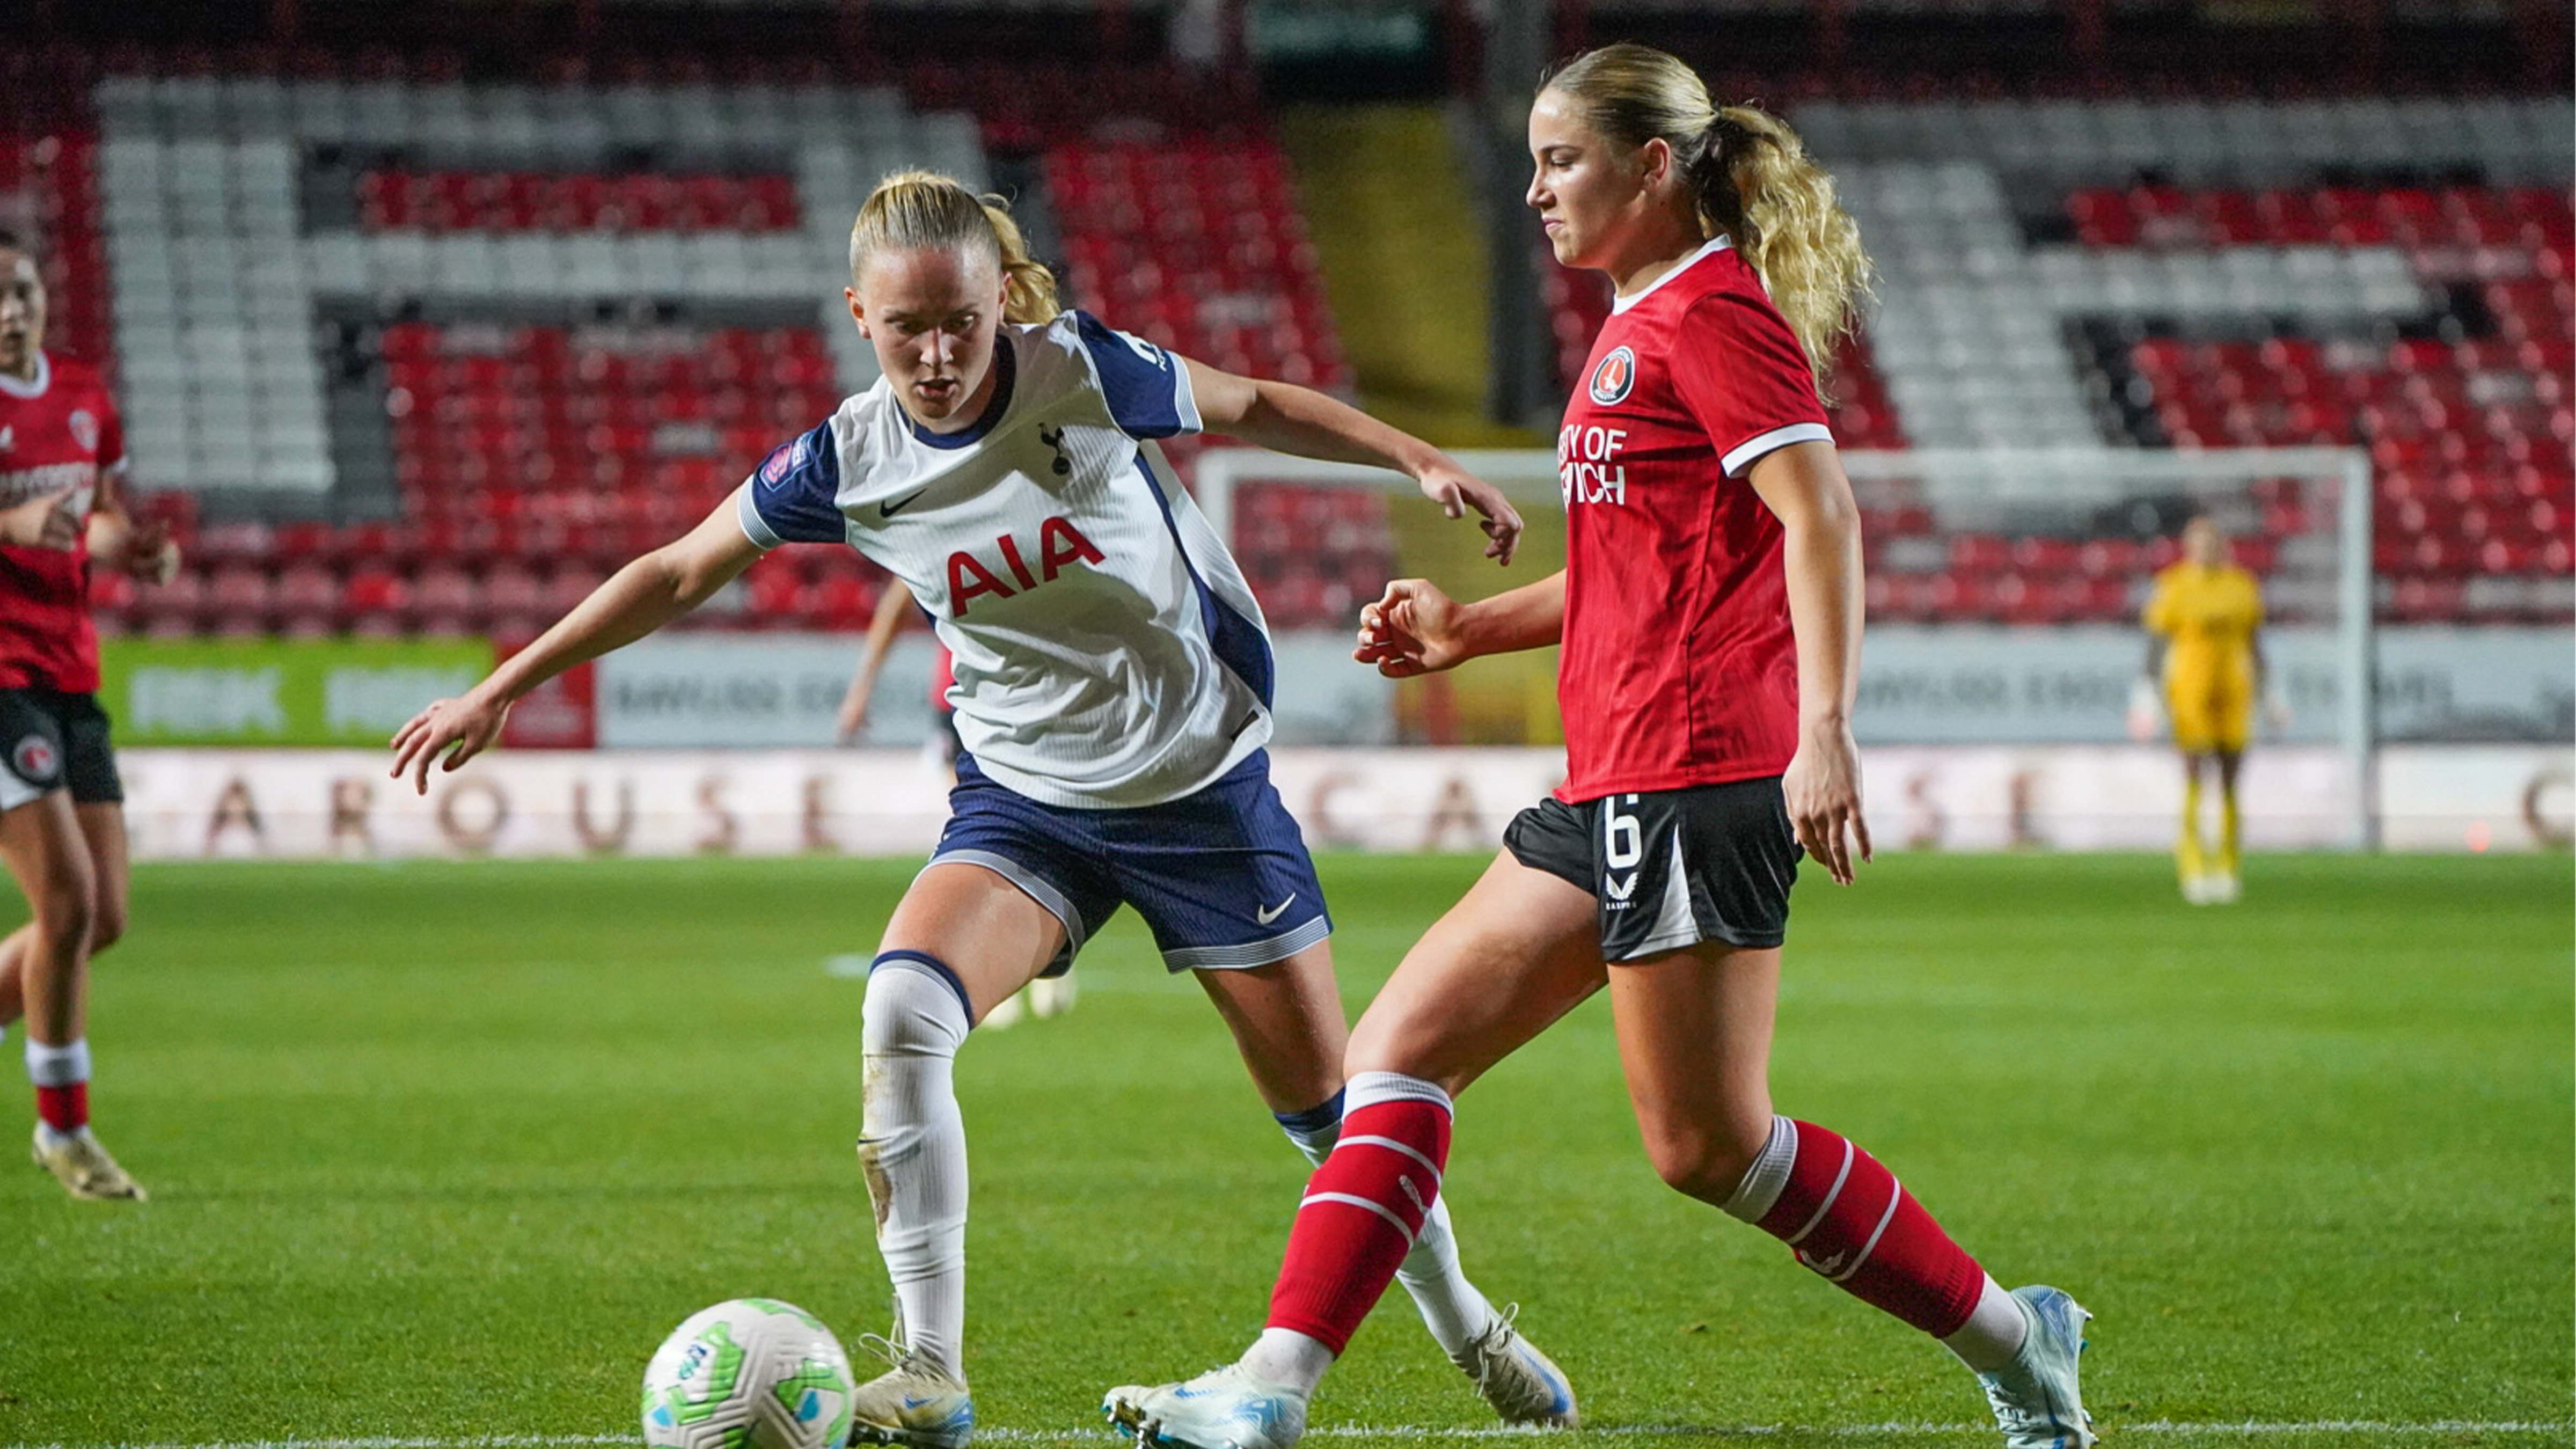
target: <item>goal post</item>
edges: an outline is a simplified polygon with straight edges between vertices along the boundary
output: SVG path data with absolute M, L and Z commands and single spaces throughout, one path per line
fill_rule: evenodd
M 2193 513 L 2215 517 L 2265 588 L 2267 666 L 2294 708 L 2287 742 L 2333 750 L 2339 840 L 2350 849 L 2375 844 L 2372 467 L 2365 451 L 2334 448 L 2269 448 L 2184 451 L 2098 448 L 2033 450 L 1941 449 L 1841 452 L 1863 511 L 1873 637 L 1863 674 L 1905 666 L 1909 657 L 2085 660 L 2090 678 L 2134 676 L 2144 656 L 2136 619 L 2152 569 L 2170 559 L 2179 525 Z M 1303 547 L 1301 537 L 1247 536 L 1236 527 L 1254 490 L 1273 487 L 1371 490 L 1395 499 L 1414 496 L 1413 482 L 1388 470 L 1286 457 L 1253 448 L 1203 451 L 1194 462 L 1193 491 L 1204 514 L 1239 555 Z M 2116 714 L 2102 711 L 2097 687 L 2088 711 L 1999 710 L 1974 719 L 1903 707 L 1903 691 L 1866 691 L 1859 729 L 1865 744 L 2127 745 Z M 1560 509 L 1555 456 L 1543 450 L 1461 450 L 1451 456 L 1533 514 Z M 1539 555 L 1528 563 L 1552 569 L 1562 560 Z

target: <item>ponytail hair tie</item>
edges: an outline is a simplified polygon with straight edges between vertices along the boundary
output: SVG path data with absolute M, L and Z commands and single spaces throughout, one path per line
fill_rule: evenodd
M 1740 145 L 1746 134 L 1743 127 L 1719 111 L 1702 130 L 1684 170 L 1700 195 L 1706 197 L 1729 185 L 1729 170 L 1740 151 Z

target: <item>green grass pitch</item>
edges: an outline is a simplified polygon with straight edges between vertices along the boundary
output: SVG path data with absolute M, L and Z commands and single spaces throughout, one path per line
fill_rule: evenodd
M 97 1116 L 104 1136 L 155 1195 L 139 1209 L 73 1203 L 25 1163 L 0 1175 L 0 1446 L 627 1437 L 643 1361 L 682 1316 L 730 1295 L 786 1296 L 853 1337 L 885 1328 L 886 1293 L 857 1166 L 859 982 L 826 973 L 827 956 L 869 953 L 910 864 L 803 860 L 159 867 L 137 872 L 132 933 L 96 978 Z M 2548 859 L 2257 858 L 2241 906 L 2186 909 L 2156 858 L 1890 856 L 1851 891 L 1799 890 L 1774 1076 L 1779 1103 L 1870 1145 L 2000 1278 L 2059 1282 L 2097 1309 L 2087 1395 L 2116 1443 L 2569 1444 L 2572 1262 L 2571 862 Z M 1230 1356 L 1258 1323 L 1303 1169 L 1268 1119 L 1196 988 L 1163 976 L 1129 916 L 1087 952 L 1076 1011 L 970 1040 L 958 1073 L 974 1153 L 970 1358 L 989 1443 L 1103 1443 L 1091 1408 L 1109 1383 L 1189 1374 Z M 1992 1443 L 1974 1384 L 1937 1347 L 1816 1281 L 1771 1240 L 1663 1189 L 1642 1161 L 1598 1000 L 1488 1078 L 1463 1100 L 1450 1186 L 1470 1270 L 1574 1376 L 1595 1439 L 1620 1445 Z M 1490 1419 L 1392 1294 L 1316 1402 L 1317 1444 L 1489 1442 Z M 1479 867 L 1471 859 L 1326 859 L 1352 1010 Z

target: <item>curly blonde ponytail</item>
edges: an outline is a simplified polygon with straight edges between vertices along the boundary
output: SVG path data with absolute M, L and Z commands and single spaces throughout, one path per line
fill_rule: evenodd
M 1802 142 L 1784 122 L 1752 106 L 1715 107 L 1699 75 L 1667 52 L 1621 42 L 1583 53 L 1548 75 L 1542 86 L 1575 100 L 1591 126 L 1608 140 L 1633 149 L 1660 137 L 1670 147 L 1693 195 L 1704 236 L 1723 232 L 1761 277 L 1779 311 L 1807 353 L 1821 398 L 1839 342 L 1857 323 L 1857 309 L 1868 295 L 1870 266 L 1855 223 L 1836 201 L 1833 178 L 1807 156 Z
M 997 195 L 976 196 L 953 177 L 915 169 L 891 174 L 879 183 L 860 208 L 851 232 L 849 261 L 854 282 L 871 254 L 890 249 L 971 247 L 991 252 L 1005 280 L 1005 320 L 1034 325 L 1052 320 L 1061 311 L 1053 272 L 1030 255 L 1024 236 L 1008 211 L 1008 201 Z
M 1712 231 L 1724 231 L 1764 280 L 1773 301 L 1809 356 L 1821 396 L 1839 342 L 1856 327 L 1858 307 L 1869 292 L 1869 263 L 1855 222 L 1836 200 L 1834 179 L 1808 157 L 1798 136 L 1781 120 L 1750 106 L 1731 106 L 1717 111 L 1693 170 L 1700 189 L 1700 212 Z

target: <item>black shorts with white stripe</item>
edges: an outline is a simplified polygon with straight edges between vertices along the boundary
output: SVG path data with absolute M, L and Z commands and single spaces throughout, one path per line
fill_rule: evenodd
M 1615 795 L 1572 805 L 1550 798 L 1516 816 L 1505 833 L 1505 846 L 1521 864 L 1559 877 L 1596 897 L 1603 959 L 1612 963 L 1631 962 L 1710 940 L 1746 949 L 1776 947 L 1784 940 L 1790 893 L 1801 852 L 1789 822 L 1778 776 L 1699 787 Z
M 93 694 L 62 692 L 38 686 L 0 688 L 0 810 L 13 809 L 52 791 L 67 788 L 75 804 L 118 803 L 124 798 L 110 740 L 110 719 Z

